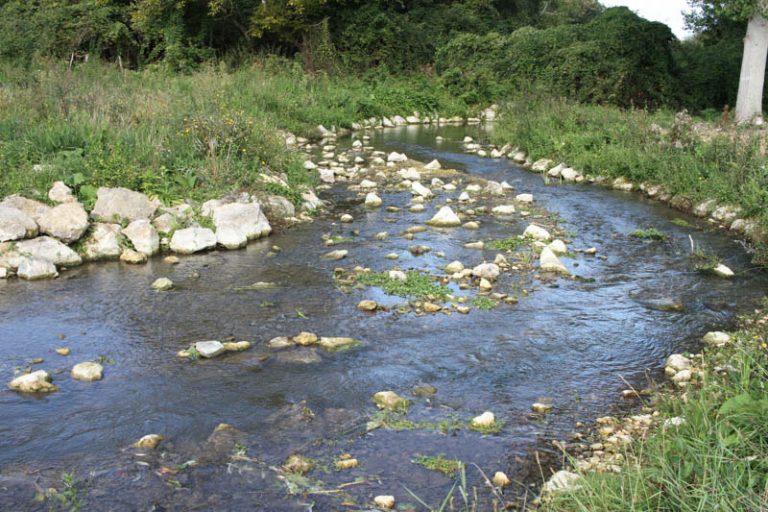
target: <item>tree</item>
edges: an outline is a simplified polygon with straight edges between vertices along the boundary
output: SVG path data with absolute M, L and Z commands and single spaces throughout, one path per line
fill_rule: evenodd
M 747 21 L 747 29 L 744 44 L 735 115 L 735 120 L 740 123 L 755 121 L 762 122 L 762 105 L 765 77 L 766 61 L 768 54 L 768 0 L 689 0 L 690 5 L 696 10 L 689 16 L 689 24 L 695 27 L 713 23 L 719 18 L 726 18 L 736 21 Z

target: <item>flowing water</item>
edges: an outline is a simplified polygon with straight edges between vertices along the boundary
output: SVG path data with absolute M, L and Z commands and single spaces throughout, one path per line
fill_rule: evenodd
M 335 205 L 327 216 L 232 252 L 215 252 L 187 257 L 174 267 L 155 257 L 146 266 L 127 266 L 116 262 L 92 264 L 64 272 L 58 280 L 41 282 L 0 281 L 0 373 L 6 381 L 37 356 L 46 360 L 33 367 L 50 371 L 61 391 L 40 398 L 0 390 L 0 510 L 47 510 L 50 503 L 34 502 L 34 495 L 71 470 L 82 480 L 83 510 L 308 510 L 341 510 L 345 499 L 364 506 L 376 494 L 394 494 L 400 503 L 416 503 L 406 489 L 434 504 L 448 493 L 453 480 L 410 463 L 416 454 L 441 455 L 479 465 L 488 474 L 501 470 L 528 483 L 537 477 L 529 456 L 533 450 L 555 453 L 547 441 L 566 438 L 575 425 L 623 406 L 619 392 L 630 384 L 641 387 L 657 376 L 667 355 L 695 347 L 706 330 L 727 326 L 738 312 L 748 309 L 766 292 L 766 275 L 751 269 L 748 255 L 730 236 L 688 216 L 689 228 L 671 222 L 684 215 L 638 196 L 587 185 L 551 185 L 509 163 L 462 154 L 460 140 L 473 129 L 413 127 L 375 133 L 372 143 L 377 149 L 402 151 L 418 160 L 439 159 L 445 167 L 512 184 L 518 192 L 533 192 L 538 204 L 558 216 L 574 248 L 598 247 L 600 258 L 578 254 L 563 261 L 579 279 L 516 283 L 532 292 L 517 303 L 466 315 L 364 314 L 355 307 L 364 297 L 391 304 L 400 302 L 374 289 L 341 292 L 332 280 L 334 267 L 362 265 L 379 271 L 394 267 L 432 270 L 455 259 L 474 266 L 498 252 L 464 249 L 466 241 L 499 239 L 522 233 L 528 221 L 498 222 L 488 218 L 479 232 L 429 230 L 410 241 L 397 236 L 378 242 L 372 236 L 379 231 L 399 232 L 432 216 L 434 203 L 424 213 L 367 211 L 342 184 L 323 195 Z M 446 419 L 463 422 L 488 409 L 506 422 L 500 435 L 483 436 L 465 428 L 446 435 L 431 429 L 396 431 L 381 429 L 366 433 L 365 424 L 376 411 L 370 395 L 389 388 L 405 396 L 419 384 L 437 387 L 435 397 L 414 397 L 409 419 L 439 422 Z M 319 461 L 309 479 L 323 481 L 326 490 L 362 477 L 365 481 L 337 492 L 289 496 L 271 468 L 296 450 Z M 302 331 L 359 338 L 363 346 L 336 354 L 310 348 L 269 350 L 264 341 Z M 257 342 L 250 351 L 190 363 L 174 355 L 192 341 L 231 337 Z M 689 235 L 738 273 L 732 281 L 698 274 L 691 269 Z M 106 378 L 96 383 L 75 382 L 67 375 L 73 363 L 103 358 Z M 341 262 L 324 261 L 323 232 L 347 236 L 349 256 Z M 167 436 L 157 453 L 138 455 L 125 447 L 149 432 Z M 667 243 L 653 243 L 627 237 L 635 228 L 655 227 L 671 236 Z M 357 469 L 335 472 L 331 462 L 345 452 L 361 461 Z M 554 412 L 543 418 L 530 415 L 531 403 L 551 398 Z M 164 294 L 149 289 L 150 283 L 159 276 L 171 277 L 177 288 Z M 384 194 L 385 205 L 407 206 L 409 193 Z M 223 441 L 211 431 L 223 421 L 239 430 Z M 259 281 L 275 282 L 279 287 L 255 292 L 235 289 Z M 429 254 L 413 257 L 407 249 L 416 242 L 433 248 Z M 340 212 L 353 213 L 354 224 L 336 224 Z M 73 350 L 66 359 L 52 352 L 63 345 Z M 663 311 L 669 302 L 683 304 L 683 312 Z M 397 262 L 383 259 L 390 251 L 402 255 Z M 194 458 L 197 467 L 178 466 Z M 232 462 L 232 450 L 244 455 Z M 271 255 L 272 244 L 283 250 Z

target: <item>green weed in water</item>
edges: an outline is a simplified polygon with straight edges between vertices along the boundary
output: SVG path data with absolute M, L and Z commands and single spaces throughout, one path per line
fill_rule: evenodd
M 450 292 L 448 288 L 444 286 L 436 284 L 433 279 L 429 274 L 414 271 L 410 271 L 405 273 L 407 277 L 405 281 L 390 278 L 387 272 L 371 273 L 364 273 L 357 276 L 357 282 L 364 285 L 381 287 L 387 294 L 405 297 L 433 297 L 444 300 Z
M 646 229 L 637 229 L 630 233 L 630 236 L 634 238 L 657 241 L 663 241 L 667 240 L 668 236 L 662 232 L 655 228 L 648 228 Z
M 429 470 L 438 472 L 450 478 L 453 478 L 457 476 L 462 467 L 462 462 L 458 460 L 448 459 L 442 454 L 434 456 L 417 455 L 412 461 L 412 463 L 419 465 Z

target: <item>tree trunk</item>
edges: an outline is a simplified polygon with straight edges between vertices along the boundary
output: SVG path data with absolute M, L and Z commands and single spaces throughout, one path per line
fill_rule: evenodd
M 766 63 L 768 55 L 768 21 L 760 13 L 755 13 L 748 21 L 747 33 L 744 42 L 744 48 L 735 115 L 736 122 L 741 123 L 762 120 L 762 103 Z

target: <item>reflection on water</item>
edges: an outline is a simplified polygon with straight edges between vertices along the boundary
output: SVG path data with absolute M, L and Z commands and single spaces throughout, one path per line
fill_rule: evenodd
M 443 164 L 511 184 L 520 192 L 532 192 L 538 203 L 561 218 L 575 248 L 597 247 L 604 259 L 578 255 L 566 263 L 581 280 L 534 284 L 536 291 L 517 305 L 453 316 L 365 315 L 354 308 L 361 298 L 383 298 L 374 290 L 341 293 L 332 282 L 333 267 L 363 265 L 379 271 L 393 267 L 431 269 L 457 259 L 470 266 L 496 254 L 463 249 L 463 243 L 477 238 L 494 239 L 521 233 L 527 223 L 496 223 L 488 218 L 481 233 L 428 231 L 409 241 L 399 237 L 374 242 L 377 231 L 398 232 L 433 215 L 434 203 L 424 213 L 365 211 L 342 186 L 325 196 L 355 216 L 354 225 L 335 225 L 333 215 L 234 252 L 217 252 L 184 258 L 174 267 L 156 259 L 138 267 L 111 263 L 85 265 L 49 282 L 0 281 L 0 373 L 6 381 L 35 356 L 46 359 L 39 367 L 51 372 L 61 391 L 45 397 L 28 397 L 0 390 L 0 466 L 7 475 L 24 468 L 96 470 L 91 496 L 106 508 L 140 508 L 156 502 L 169 510 L 195 503 L 224 510 L 257 504 L 267 510 L 302 508 L 300 499 L 283 499 L 282 488 L 265 472 L 233 472 L 214 465 L 180 477 L 184 495 L 138 471 L 120 450 L 146 433 L 161 433 L 170 439 L 169 449 L 186 454 L 202 447 L 216 425 L 224 421 L 243 431 L 250 455 L 273 465 L 295 450 L 326 460 L 347 450 L 363 463 L 358 471 L 320 476 L 340 483 L 364 475 L 377 475 L 381 483 L 357 489 L 361 496 L 390 493 L 408 500 L 402 485 L 429 499 L 443 497 L 452 483 L 409 462 L 416 453 L 438 454 L 477 463 L 487 471 L 523 472 L 515 457 L 522 457 L 544 437 L 565 437 L 576 422 L 615 407 L 625 380 L 642 387 L 670 353 L 692 347 L 708 328 L 721 327 L 765 293 L 766 276 L 750 270 L 749 258 L 726 233 L 709 231 L 694 219 L 686 219 L 700 228 L 682 228 L 670 222 L 682 214 L 634 195 L 580 185 L 544 186 L 540 177 L 520 170 L 509 163 L 460 154 L 460 139 L 479 128 L 410 128 L 376 133 L 373 142 L 377 149 L 402 151 L 419 160 L 439 159 Z M 386 388 L 405 394 L 414 386 L 427 384 L 439 389 L 435 398 L 415 398 L 411 416 L 417 420 L 466 419 L 490 409 L 507 422 L 502 435 L 486 437 L 464 430 L 448 436 L 432 431 L 376 431 L 359 437 L 373 411 L 370 395 Z M 277 354 L 263 345 L 268 339 L 305 330 L 328 336 L 351 336 L 363 340 L 362 348 L 334 354 L 310 351 Z M 174 354 L 194 340 L 231 337 L 256 341 L 253 350 L 195 363 L 179 360 Z M 723 257 L 738 276 L 729 281 L 692 273 L 688 259 L 689 233 L 704 248 Z M 103 382 L 83 383 L 69 379 L 71 364 L 101 357 L 109 358 Z M 327 250 L 320 237 L 326 231 L 351 237 L 349 257 L 341 263 L 320 260 Z M 635 228 L 653 226 L 671 235 L 670 243 L 654 244 L 626 237 Z M 544 397 L 552 398 L 555 410 L 544 421 L 528 418 L 530 404 Z M 177 286 L 173 292 L 155 293 L 148 286 L 158 276 L 170 277 Z M 276 282 L 278 288 L 256 291 L 233 290 L 258 281 Z M 23 485 L 0 501 L 29 504 Z M 310 422 L 291 413 L 301 401 L 316 414 Z M 661 311 L 652 305 L 661 301 L 682 303 L 684 312 Z M 431 246 L 433 252 L 415 258 L 407 250 L 415 243 Z M 408 194 L 385 195 L 385 205 L 406 205 Z M 72 348 L 67 359 L 52 352 L 59 345 Z M 401 254 L 397 263 L 383 259 L 389 251 Z M 274 243 L 283 249 L 275 257 L 267 253 Z M 313 442 L 333 437 L 337 443 Z

